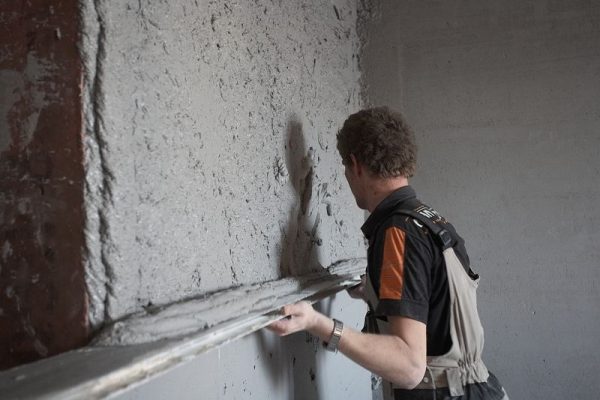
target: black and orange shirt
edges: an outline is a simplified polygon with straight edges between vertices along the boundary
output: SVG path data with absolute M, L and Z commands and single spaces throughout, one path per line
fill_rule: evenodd
M 370 311 L 377 317 L 384 319 L 388 316 L 403 316 L 423 322 L 427 325 L 427 355 L 432 356 L 445 354 L 452 345 L 450 334 L 450 297 L 447 280 L 447 275 L 442 251 L 429 230 L 411 217 L 396 213 L 400 209 L 416 209 L 421 203 L 412 187 L 405 186 L 392 193 L 380 203 L 362 226 L 362 230 L 369 242 L 367 271 L 379 300 L 378 308 Z M 453 226 L 445 221 L 445 227 L 455 239 L 455 252 L 465 268 L 470 272 L 468 256 L 462 239 L 456 232 Z

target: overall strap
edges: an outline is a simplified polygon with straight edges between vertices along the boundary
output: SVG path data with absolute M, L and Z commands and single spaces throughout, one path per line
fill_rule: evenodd
M 437 211 L 425 205 L 421 204 L 416 208 L 412 210 L 404 209 L 399 209 L 394 212 L 394 214 L 398 214 L 410 216 L 425 226 L 433 233 L 436 243 L 441 247 L 442 251 L 455 245 L 456 241 L 448 230 L 445 229 L 441 224 L 446 222 Z

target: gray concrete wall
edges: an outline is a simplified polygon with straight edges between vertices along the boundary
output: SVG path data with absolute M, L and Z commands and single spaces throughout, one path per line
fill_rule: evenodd
M 242 284 L 260 282 L 315 271 L 340 259 L 366 255 L 359 228 L 363 219 L 346 184 L 335 144 L 335 133 L 346 116 L 360 107 L 358 58 L 359 41 L 356 29 L 357 5 L 351 0 L 321 1 L 126 1 L 114 4 L 104 0 L 83 1 L 84 38 L 82 48 L 85 67 L 87 266 L 91 324 L 96 328 L 152 305 L 164 304 Z M 211 353 L 123 395 L 123 398 L 284 399 L 366 398 L 370 395 L 369 374 L 340 356 L 327 355 L 302 333 L 281 341 L 268 332 L 260 332 Z M 334 302 L 320 305 L 352 326 L 361 327 L 364 307 L 341 294 Z
M 471 1 L 451 2 L 417 1 L 382 1 L 378 19 L 367 28 L 371 39 L 363 54 L 368 95 L 375 104 L 388 104 L 403 111 L 416 132 L 420 149 L 419 167 L 413 183 L 423 199 L 453 221 L 466 240 L 474 268 L 483 276 L 479 293 L 480 309 L 486 332 L 485 360 L 505 385 L 512 399 L 594 399 L 600 389 L 597 375 L 600 353 L 596 338 L 600 337 L 600 248 L 599 244 L 600 204 L 600 5 L 594 1 Z

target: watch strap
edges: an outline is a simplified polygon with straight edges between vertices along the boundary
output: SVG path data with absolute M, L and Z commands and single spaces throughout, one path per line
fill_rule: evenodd
M 338 347 L 341 337 L 343 330 L 343 323 L 337 319 L 333 319 L 334 323 L 334 327 L 331 334 L 329 341 L 324 344 L 327 350 L 333 352 L 338 352 Z

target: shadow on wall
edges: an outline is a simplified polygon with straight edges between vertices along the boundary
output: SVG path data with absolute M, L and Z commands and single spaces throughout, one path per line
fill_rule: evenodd
M 286 227 L 282 232 L 280 260 L 280 277 L 298 276 L 323 269 L 319 261 L 321 240 L 316 236 L 321 220 L 318 210 L 314 211 L 311 205 L 315 183 L 315 156 L 313 147 L 307 147 L 302 124 L 297 116 L 293 115 L 288 121 L 286 131 L 285 160 L 290 182 L 293 189 L 293 200 L 289 210 Z M 272 344 L 265 335 L 273 335 L 263 330 L 258 333 L 259 344 L 262 349 L 264 368 L 269 371 L 273 381 L 287 386 L 288 399 L 309 399 L 318 400 L 322 391 L 317 355 L 320 350 L 319 339 L 305 332 L 300 332 L 281 339 Z M 330 308 L 330 301 L 325 305 L 321 302 L 314 305 L 316 310 L 329 314 L 331 310 L 322 309 L 323 307 Z
M 273 382 L 277 382 L 277 386 L 284 385 L 287 390 L 282 390 L 287 393 L 286 400 L 320 400 L 325 392 L 325 388 L 321 386 L 327 383 L 323 380 L 324 358 L 317 355 L 324 351 L 319 339 L 306 332 L 299 332 L 272 342 L 268 336 L 273 334 L 263 329 L 257 332 L 258 344 L 263 355 L 262 360 L 262 368 L 268 372 Z M 315 309 L 326 315 L 331 315 L 332 301 L 328 299 L 315 304 Z
M 319 247 L 322 243 L 317 234 L 318 228 L 321 221 L 318 211 L 313 221 L 311 205 L 315 175 L 315 156 L 313 147 L 307 148 L 302 125 L 297 116 L 292 116 L 287 124 L 286 153 L 286 165 L 289 175 L 289 180 L 294 190 L 294 200 L 288 214 L 288 220 L 286 228 L 282 235 L 282 240 L 280 264 L 280 273 L 282 277 L 297 276 L 323 269 L 319 262 Z

